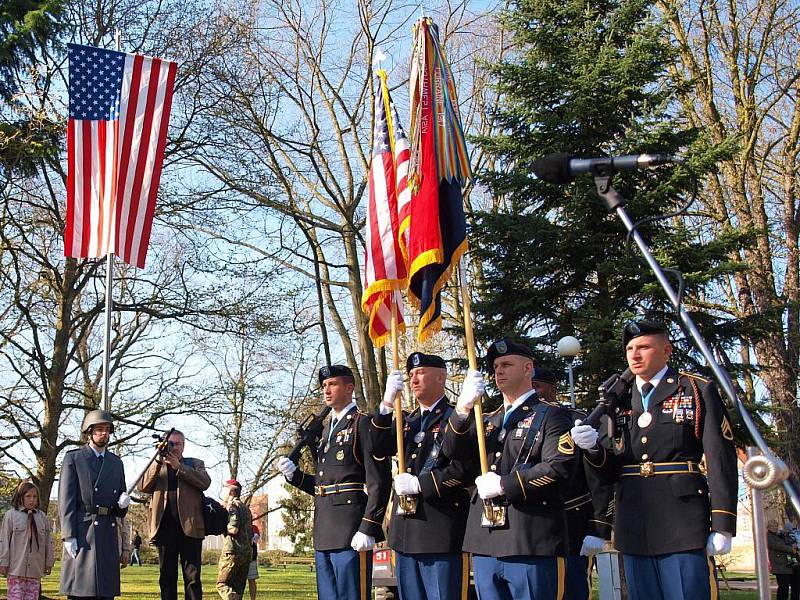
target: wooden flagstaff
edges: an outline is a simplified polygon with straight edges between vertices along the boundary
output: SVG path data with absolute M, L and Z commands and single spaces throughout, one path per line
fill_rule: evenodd
M 459 261 L 457 278 L 461 293 L 464 319 L 465 337 L 469 368 L 474 371 L 478 371 L 478 364 L 477 360 L 471 311 L 471 303 L 469 295 L 469 291 L 464 278 L 463 259 Z M 488 473 L 489 469 L 486 449 L 482 407 L 482 399 L 479 399 L 474 405 L 473 409 L 474 411 L 478 446 L 481 470 L 481 474 L 484 475 Z
M 402 403 L 402 393 L 398 392 L 395 396 L 394 404 L 395 428 L 397 445 L 398 473 L 406 473 L 404 450 L 403 422 Z M 399 346 L 397 330 L 398 329 L 397 318 L 397 308 L 396 304 L 393 300 L 391 303 L 391 333 L 393 357 L 393 364 L 394 370 L 399 370 Z

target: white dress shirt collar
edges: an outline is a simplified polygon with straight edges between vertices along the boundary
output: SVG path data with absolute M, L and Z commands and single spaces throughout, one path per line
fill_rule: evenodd
M 653 386 L 654 390 L 660 382 L 664 377 L 669 367 L 665 365 L 662 369 L 653 376 L 649 381 Z M 648 382 L 648 380 L 646 380 L 637 375 L 636 378 L 636 384 L 641 396 L 642 394 L 642 388 L 644 384 Z

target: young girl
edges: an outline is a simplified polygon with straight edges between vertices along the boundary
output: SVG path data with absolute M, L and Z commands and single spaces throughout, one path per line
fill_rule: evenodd
M 38 600 L 40 595 L 41 578 L 50 573 L 55 560 L 52 528 L 46 514 L 39 509 L 40 505 L 38 487 L 26 480 L 19 485 L 12 499 L 12 508 L 5 514 L 0 531 L 0 575 L 8 577 L 8 600 Z

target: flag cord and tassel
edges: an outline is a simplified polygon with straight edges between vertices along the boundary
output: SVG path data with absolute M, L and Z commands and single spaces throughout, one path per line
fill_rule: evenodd
M 457 274 L 462 300 L 465 339 L 468 361 L 470 370 L 479 371 L 475 347 L 476 349 L 471 311 L 471 303 L 469 290 L 464 275 L 464 265 L 463 258 L 458 262 Z M 489 468 L 486 447 L 482 405 L 482 398 L 477 400 L 473 407 L 481 471 L 482 475 L 488 474 Z M 484 509 L 482 521 L 482 527 L 498 527 L 505 524 L 505 507 L 496 504 L 491 500 L 484 500 Z

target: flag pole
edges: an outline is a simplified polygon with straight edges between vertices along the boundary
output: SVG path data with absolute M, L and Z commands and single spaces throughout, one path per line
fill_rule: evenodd
M 110 411 L 111 405 L 109 392 L 110 366 L 111 322 L 111 316 L 113 305 L 112 293 L 113 281 L 114 257 L 113 250 L 106 255 L 105 299 L 105 315 L 104 338 L 104 346 L 102 372 L 102 401 L 104 410 Z M 121 51 L 121 33 L 120 29 L 115 29 L 115 47 L 117 51 Z M 114 236 L 113 228 L 109 235 Z
M 463 258 L 459 261 L 458 268 L 458 280 L 461 293 L 463 310 L 465 337 L 469 368 L 474 371 L 478 371 L 477 355 L 476 357 L 473 325 L 471 311 L 471 303 L 468 288 L 464 279 Z M 481 470 L 481 474 L 484 475 L 488 473 L 489 469 L 486 451 L 482 404 L 482 399 L 479 399 L 473 406 L 475 416 L 476 432 L 477 437 Z

